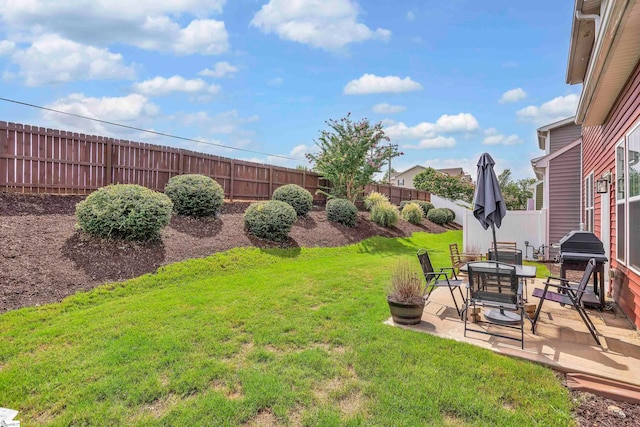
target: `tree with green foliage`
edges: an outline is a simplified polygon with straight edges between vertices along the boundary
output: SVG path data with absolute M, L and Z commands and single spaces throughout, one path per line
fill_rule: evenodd
M 413 184 L 415 188 L 426 191 L 451 200 L 462 200 L 466 202 L 471 203 L 473 199 L 475 188 L 474 184 L 468 181 L 462 176 L 453 176 L 437 171 L 432 168 L 428 168 L 414 176 Z
M 318 154 L 306 154 L 309 161 L 314 164 L 313 170 L 320 174 L 333 185 L 321 192 L 332 197 L 345 198 L 353 202 L 361 195 L 366 185 L 373 182 L 373 174 L 381 172 L 383 166 L 392 158 L 404 154 L 397 151 L 397 146 L 381 144 L 391 140 L 385 135 L 381 122 L 373 125 L 365 118 L 357 122 L 352 121 L 349 113 L 347 116 L 339 120 L 330 120 L 326 122 L 330 129 L 322 130 L 319 138 L 316 143 L 320 149 Z
M 527 200 L 533 196 L 532 191 L 528 188 L 537 181 L 533 178 L 529 178 L 521 179 L 517 181 L 513 181 L 510 169 L 505 169 L 498 177 L 499 184 L 507 209 L 512 210 L 521 210 L 526 209 Z
M 387 169 L 384 174 L 382 178 L 379 182 L 381 184 L 388 184 L 389 182 L 389 170 Z M 396 169 L 392 167 L 391 170 L 391 175 L 398 173 Z

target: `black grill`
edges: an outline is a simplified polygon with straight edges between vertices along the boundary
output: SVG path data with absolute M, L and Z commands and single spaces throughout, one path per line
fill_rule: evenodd
M 566 279 L 566 270 L 585 271 L 588 260 L 594 258 L 596 262 L 596 266 L 594 272 L 593 290 L 599 297 L 600 303 L 596 306 L 601 309 L 604 307 L 604 263 L 608 262 L 602 241 L 591 232 L 585 231 L 571 231 L 562 238 L 559 243 L 560 249 L 561 277 Z

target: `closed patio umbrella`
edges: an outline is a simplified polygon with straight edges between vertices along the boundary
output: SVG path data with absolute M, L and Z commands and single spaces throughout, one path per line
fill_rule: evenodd
M 490 226 L 492 227 L 494 252 L 497 255 L 497 242 L 495 230 L 496 225 L 500 229 L 502 220 L 506 214 L 506 205 L 500 190 L 499 183 L 494 171 L 495 162 L 487 152 L 481 155 L 477 165 L 477 183 L 473 206 L 473 213 L 485 230 Z

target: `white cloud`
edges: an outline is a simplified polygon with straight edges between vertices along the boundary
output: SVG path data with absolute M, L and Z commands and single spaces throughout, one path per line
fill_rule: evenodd
M 460 113 L 456 115 L 442 115 L 436 122 L 436 128 L 439 132 L 450 133 L 472 132 L 479 129 L 479 124 L 476 118 L 472 114 L 466 113 Z
M 344 94 L 355 95 L 381 93 L 397 93 L 421 90 L 423 87 L 418 83 L 414 81 L 409 77 L 402 78 L 395 76 L 380 77 L 372 74 L 365 74 L 358 79 L 348 82 L 343 89 Z
M 3 40 L 1 41 L 0 42 L 0 55 L 5 55 L 10 53 L 13 52 L 13 51 L 15 47 L 15 43 L 11 41 L 7 40 Z
M 374 31 L 356 20 L 360 12 L 358 5 L 351 0 L 271 0 L 255 14 L 250 24 L 267 34 L 275 33 L 282 39 L 296 42 L 327 50 L 338 50 L 351 43 L 373 39 L 388 40 L 391 35 L 389 30 L 379 28 Z
M 403 148 L 412 149 L 424 149 L 447 148 L 452 148 L 456 146 L 456 142 L 455 138 L 451 137 L 437 136 L 433 138 L 427 138 L 420 140 L 418 144 L 416 145 L 409 144 L 403 145 Z
M 0 8 L 0 18 L 6 32 L 23 41 L 28 40 L 35 31 L 39 34 L 58 34 L 67 39 L 83 44 L 95 46 L 104 46 L 114 43 L 122 43 L 146 49 L 185 54 L 197 53 L 203 55 L 219 54 L 228 50 L 228 35 L 223 22 L 205 18 L 208 14 L 221 12 L 226 0 L 158 0 L 142 0 L 134 2 L 121 2 L 109 0 L 83 0 L 67 1 L 30 0 L 26 1 L 11 1 L 11 5 Z M 198 17 L 189 21 L 188 16 Z M 79 19 L 78 11 L 82 11 L 82 15 Z M 190 22 L 184 27 L 182 22 Z
M 219 113 L 214 115 L 210 115 L 206 112 L 202 111 L 193 113 L 178 113 L 170 118 L 179 121 L 183 126 L 196 127 L 203 129 L 203 134 L 238 134 L 243 138 L 253 136 L 253 132 L 247 131 L 242 131 L 241 126 L 260 120 L 258 116 L 241 117 L 237 110 L 230 110 L 230 111 Z
M 381 103 L 373 106 L 372 109 L 373 112 L 379 114 L 396 114 L 405 111 L 406 107 L 399 105 L 391 105 L 387 103 Z
M 516 102 L 524 99 L 527 97 L 527 93 L 523 89 L 518 87 L 514 89 L 509 90 L 503 93 L 499 101 L 500 104 L 511 103 Z
M 274 78 L 267 80 L 267 84 L 271 86 L 281 86 L 284 82 L 283 78 L 277 77 L 275 78 Z
M 541 125 L 555 122 L 575 115 L 577 106 L 579 101 L 579 94 L 570 94 L 565 96 L 559 96 L 551 100 L 544 103 L 540 106 L 528 106 L 518 111 L 517 115 L 519 119 Z
M 513 145 L 522 144 L 524 141 L 518 136 L 514 134 L 508 135 L 501 134 L 494 128 L 489 128 L 484 131 L 485 137 L 483 140 L 483 144 L 488 145 Z
M 145 96 L 138 94 L 132 94 L 122 97 L 87 97 L 81 93 L 75 93 L 63 98 L 59 99 L 45 107 L 87 117 L 114 122 L 127 122 L 141 128 L 141 121 L 152 118 L 158 114 L 159 110 L 157 106 L 149 101 Z M 42 114 L 49 121 L 65 125 L 70 130 L 79 130 L 86 133 L 95 133 L 105 135 L 112 135 L 116 133 L 122 133 L 122 131 L 112 127 L 106 127 L 104 124 L 74 117 L 55 113 L 50 111 L 46 111 Z
M 53 34 L 39 36 L 30 47 L 24 50 L 15 50 L 11 56 L 11 61 L 19 67 L 18 75 L 23 78 L 28 86 L 34 86 L 78 80 L 123 79 L 132 79 L 135 74 L 134 68 L 123 63 L 122 55 L 113 53 L 108 50 L 80 44 Z
M 134 84 L 133 89 L 138 92 L 147 96 L 161 96 L 170 94 L 174 92 L 181 92 L 193 94 L 217 94 L 220 90 L 220 86 L 214 84 L 209 85 L 201 79 L 186 79 L 178 75 L 167 78 L 157 77 Z
M 410 11 L 406 13 L 406 19 L 409 21 L 413 21 L 415 20 L 415 16 L 414 12 Z
M 204 76 L 217 78 L 230 77 L 234 74 L 239 71 L 239 69 L 225 61 L 215 63 L 213 69 L 204 69 L 197 74 Z

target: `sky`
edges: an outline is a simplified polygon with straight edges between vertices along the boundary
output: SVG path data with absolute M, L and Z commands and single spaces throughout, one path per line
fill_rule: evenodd
M 304 154 L 318 150 L 315 142 L 329 119 L 337 120 L 349 113 L 354 120 L 367 118 L 373 123 L 382 122 L 392 144 L 398 144 L 404 155 L 393 160 L 392 167 L 400 172 L 418 164 L 437 168 L 460 167 L 475 177 L 477 159 L 486 151 L 496 160 L 496 172 L 509 168 L 515 179 L 534 177 L 529 160 L 544 154 L 537 146 L 536 128 L 574 115 L 582 86 L 568 86 L 565 81 L 573 5 L 571 0 L 542 0 L 535 2 L 449 0 L 139 0 L 132 2 L 107 0 L 0 0 L 0 97 L 57 110 L 200 141 L 192 142 L 110 125 L 0 100 L 0 120 L 184 148 L 240 159 L 292 167 L 309 164 Z

